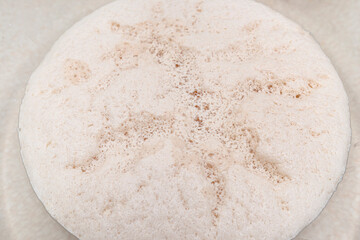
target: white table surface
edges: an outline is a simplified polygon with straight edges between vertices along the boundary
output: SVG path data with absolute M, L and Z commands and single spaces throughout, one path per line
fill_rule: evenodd
M 57 38 L 74 23 L 89 13 L 112 0 L 0 0 L 0 239 L 9 240 L 16 239 L 37 240 L 76 239 L 49 216 L 31 188 L 20 157 L 17 130 L 19 108 L 26 84 L 30 75 L 38 65 Z M 297 236 L 296 240 L 360 240 L 360 234 L 360 0 L 258 0 L 282 13 L 286 16 L 302 25 L 306 30 L 310 31 L 332 61 L 343 81 L 348 94 L 351 109 L 352 131 L 352 144 L 346 173 L 336 192 L 320 216 Z

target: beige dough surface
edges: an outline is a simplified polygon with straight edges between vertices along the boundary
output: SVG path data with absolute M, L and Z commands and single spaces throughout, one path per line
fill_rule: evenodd
M 1 61 L 8 65 L 2 65 L 1 77 L 2 85 L 1 92 L 3 115 L 1 125 L 2 136 L 1 143 L 1 188 L 1 204 L 5 204 L 1 214 L 1 226 L 5 226 L 1 234 L 10 239 L 29 239 L 29 235 L 35 239 L 48 238 L 53 235 L 52 239 L 64 239 L 67 233 L 48 216 L 28 185 L 26 176 L 19 157 L 16 133 L 17 118 L 19 102 L 24 90 L 24 85 L 29 75 L 37 65 L 54 40 L 79 17 L 75 14 L 68 10 L 66 3 L 56 3 L 37 2 L 36 15 L 45 14 L 45 10 L 54 12 L 52 23 L 54 27 L 47 29 L 43 21 L 29 21 L 34 13 L 25 6 L 18 8 L 19 1 L 0 3 L 8 5 L 0 9 L 23 9 L 16 15 L 11 15 L 15 10 L 9 10 L 4 14 L 5 22 L 14 23 L 0 26 L 8 33 L 2 40 L 10 46 L 4 49 Z M 352 23 L 358 22 L 355 15 L 351 15 L 346 11 L 354 11 L 355 7 L 350 5 L 350 1 L 336 6 L 326 5 L 320 1 L 310 4 L 295 1 L 289 2 L 273 1 L 268 3 L 289 17 L 303 25 L 305 29 L 310 30 L 318 40 L 337 68 L 348 92 L 352 109 L 353 146 L 346 175 L 338 190 L 321 216 L 298 236 L 299 239 L 356 239 L 356 230 L 359 216 L 355 209 L 359 207 L 359 188 L 356 177 L 359 177 L 357 148 L 359 113 L 356 105 L 359 79 L 359 73 L 355 64 L 359 59 L 359 46 L 357 46 L 359 35 Z M 102 3 L 88 3 L 89 11 L 98 7 Z M 334 22 L 324 20 L 330 13 Z M 87 8 L 78 3 L 84 14 Z M 334 16 L 339 17 L 343 23 L 339 25 L 339 21 Z M 317 17 L 319 11 L 324 17 Z M 14 51 L 22 48 L 21 52 Z M 340 12 L 334 15 L 333 11 Z

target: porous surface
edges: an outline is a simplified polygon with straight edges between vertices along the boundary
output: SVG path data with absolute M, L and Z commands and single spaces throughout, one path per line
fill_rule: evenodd
M 24 163 L 35 191 L 51 215 L 80 239 L 290 239 L 318 215 L 335 189 L 345 169 L 350 133 L 347 99 L 340 80 L 330 62 L 310 36 L 298 26 L 264 6 L 248 0 L 227 1 L 127 1 L 121 0 L 104 7 L 79 22 L 62 36 L 30 79 L 20 113 L 20 138 Z

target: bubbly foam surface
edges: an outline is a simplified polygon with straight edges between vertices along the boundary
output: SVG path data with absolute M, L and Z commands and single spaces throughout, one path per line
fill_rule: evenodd
M 263 6 L 248 0 L 234 1 L 123 1 L 107 5 L 79 22 L 61 37 L 43 62 L 31 77 L 22 106 L 20 118 L 20 137 L 24 162 L 35 191 L 49 212 L 70 231 L 82 239 L 287 239 L 293 237 L 320 212 L 335 189 L 344 171 L 349 143 L 350 132 L 347 99 L 340 80 L 329 61 L 309 34 L 293 23 Z

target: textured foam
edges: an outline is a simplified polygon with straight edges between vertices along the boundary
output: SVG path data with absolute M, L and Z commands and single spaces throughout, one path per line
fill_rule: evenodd
M 317 216 L 335 190 L 345 168 L 350 137 L 349 114 L 347 100 L 341 81 L 328 59 L 308 33 L 295 24 L 260 4 L 246 0 L 181 1 L 122 0 L 103 7 L 78 23 L 62 36 L 30 79 L 21 109 L 19 129 L 23 160 L 35 191 L 51 215 L 80 239 L 290 239 Z

